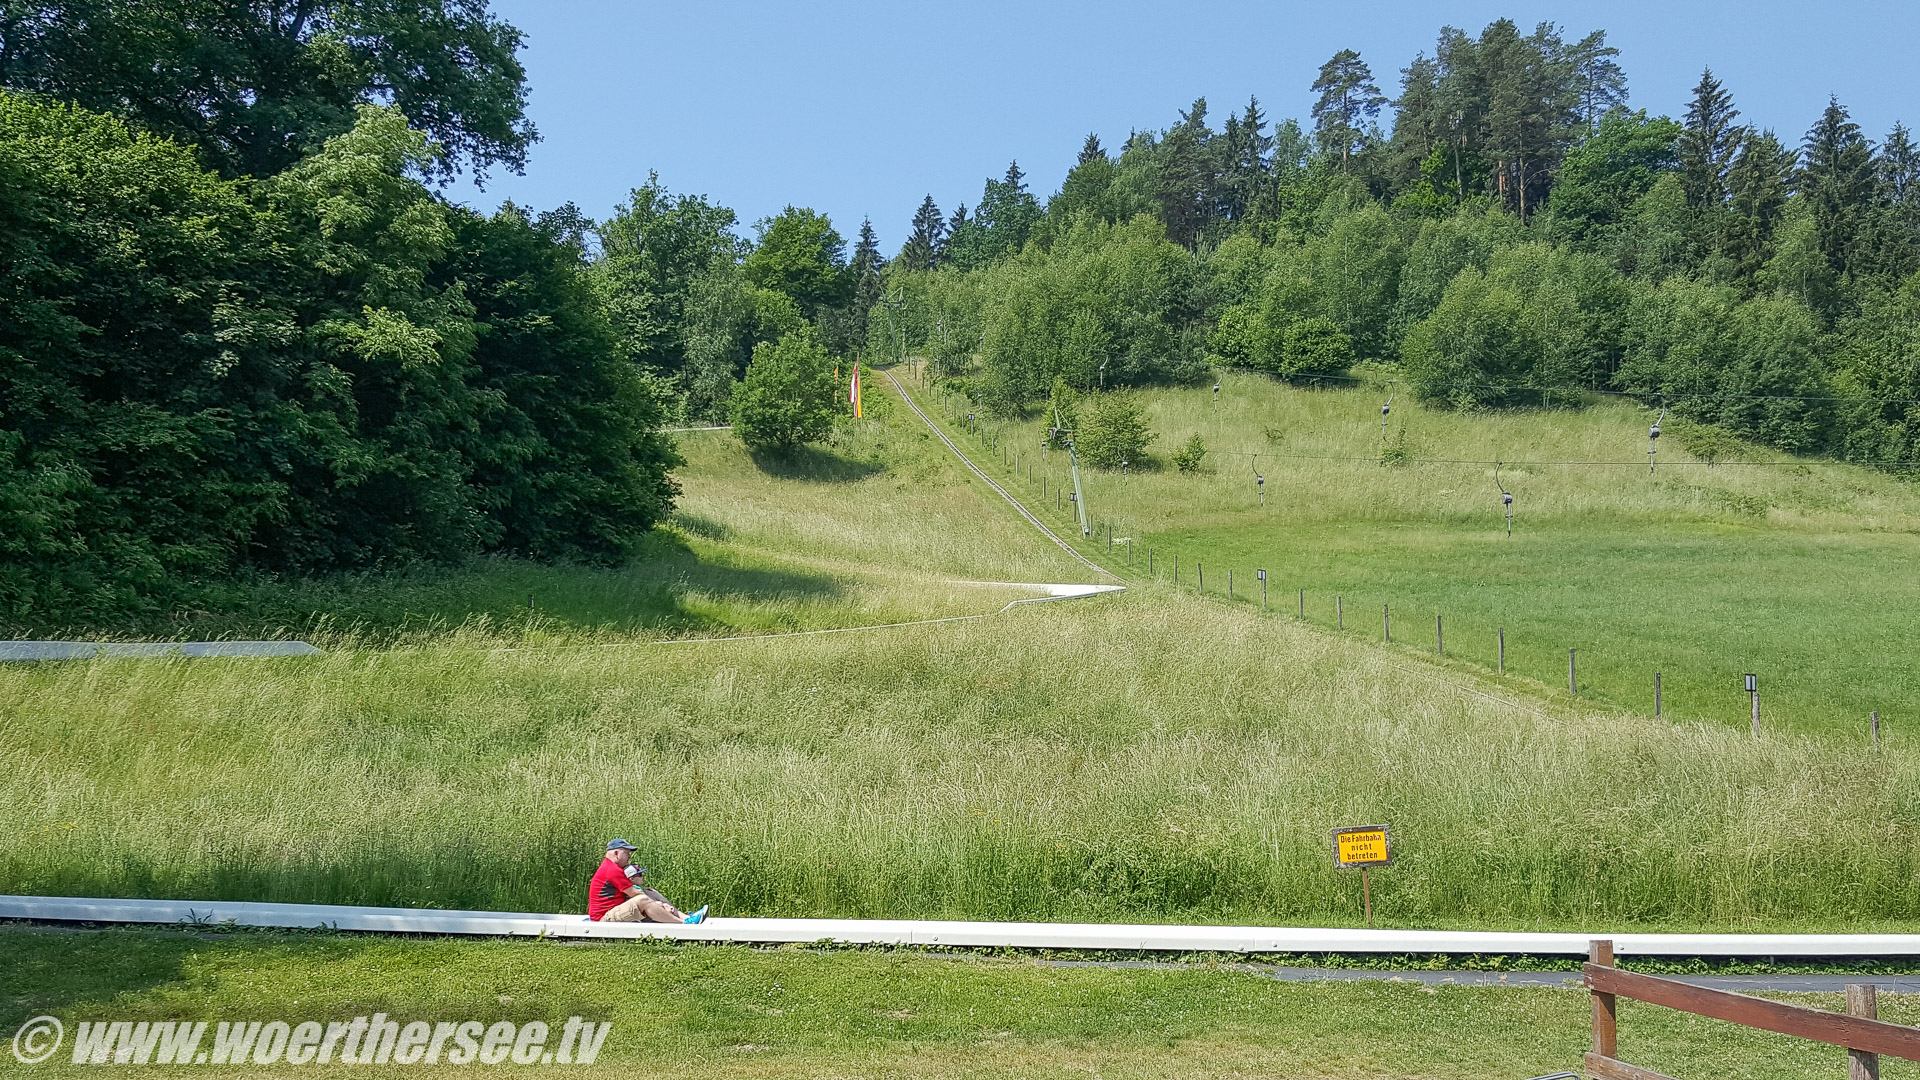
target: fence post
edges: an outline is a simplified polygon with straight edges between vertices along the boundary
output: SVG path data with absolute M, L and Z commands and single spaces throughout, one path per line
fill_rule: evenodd
M 1873 745 L 1877 751 L 1880 747 L 1881 736 L 1880 731 L 1880 718 L 1877 710 L 1872 712 L 1870 720 L 1870 727 Z
M 1662 686 L 1662 673 L 1656 670 L 1654 681 L 1654 695 L 1655 717 L 1660 719 L 1663 715 Z
M 1502 627 L 1497 629 L 1497 637 L 1498 641 L 1497 652 L 1497 673 L 1502 676 L 1504 675 L 1504 656 L 1505 652 L 1504 633 L 1504 628 Z
M 1234 599 L 1234 578 L 1233 571 L 1230 567 L 1228 579 L 1228 596 L 1230 600 Z
M 1442 616 L 1437 614 L 1436 617 L 1436 651 L 1438 655 L 1444 656 L 1444 644 Z
M 1204 565 L 1196 559 L 1197 593 L 1204 594 Z
M 1569 649 L 1569 689 L 1570 695 L 1577 696 L 1576 649 Z
M 1877 987 L 1872 984 L 1852 984 L 1846 988 L 1847 1012 L 1851 1015 L 1867 1019 L 1877 1019 Z M 1849 1049 L 1849 1080 L 1879 1080 L 1878 1055 L 1857 1050 Z
M 1609 1058 L 1617 1058 L 1617 1000 L 1614 994 L 1594 992 L 1591 996 L 1593 1053 Z M 1589 963 L 1604 967 L 1614 967 L 1613 941 L 1607 940 L 1591 940 L 1589 950 Z
M 1344 630 L 1343 600 L 1342 596 L 1336 594 L 1336 619 L 1337 629 Z
M 1383 641 L 1389 644 L 1391 640 L 1390 605 L 1383 605 Z

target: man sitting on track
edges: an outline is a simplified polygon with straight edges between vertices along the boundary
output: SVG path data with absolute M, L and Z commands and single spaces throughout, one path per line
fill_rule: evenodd
M 588 916 L 591 921 L 621 922 L 644 921 L 667 923 L 699 924 L 705 920 L 708 909 L 705 905 L 692 914 L 683 913 L 666 900 L 662 894 L 644 885 L 644 869 L 631 867 L 632 853 L 636 848 L 623 838 L 609 842 L 605 859 L 591 880 L 589 891 Z

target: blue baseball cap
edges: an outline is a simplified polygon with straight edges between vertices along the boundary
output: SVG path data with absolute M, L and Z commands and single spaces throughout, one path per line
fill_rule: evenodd
M 625 839 L 614 839 L 608 843 L 606 850 L 622 850 L 633 851 L 638 849 Z

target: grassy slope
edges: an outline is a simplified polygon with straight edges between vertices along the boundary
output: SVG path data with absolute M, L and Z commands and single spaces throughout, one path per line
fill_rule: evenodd
M 431 644 L 456 636 L 469 643 L 545 644 L 838 627 L 990 611 L 1032 592 L 952 587 L 960 580 L 1078 581 L 1088 572 L 1050 545 L 1033 543 L 1030 528 L 998 507 L 999 498 L 953 468 L 950 454 L 897 401 L 877 400 L 867 422 L 846 427 L 825 448 L 809 448 L 787 460 L 755 463 L 729 432 L 691 432 L 680 437 L 688 465 L 677 474 L 684 488 L 678 512 L 633 562 L 616 570 L 486 558 L 471 565 L 258 586 L 235 595 L 236 611 L 180 613 L 162 625 L 105 629 L 107 638 L 151 636 L 172 639 L 299 636 L 337 647 Z M 15 636 L 102 635 L 102 628 L 15 627 Z
M 1578 649 L 1581 694 L 1651 713 L 1654 671 L 1663 672 L 1667 713 L 1738 728 L 1748 722 L 1741 673 L 1760 673 L 1767 723 L 1864 738 L 1870 710 L 1894 727 L 1912 723 L 1920 696 L 1920 673 L 1905 656 L 1920 610 L 1920 490 L 1904 480 L 1860 468 L 1789 463 L 1782 455 L 1748 449 L 1742 457 L 1777 464 L 1700 466 L 1668 435 L 1657 474 L 1644 467 L 1648 413 L 1617 401 L 1578 411 L 1464 414 L 1430 411 L 1400 396 L 1383 441 L 1377 391 L 1289 389 L 1259 376 L 1225 376 L 1216 418 L 1210 388 L 1146 394 L 1161 458 L 1198 431 L 1212 450 L 1205 473 L 1192 477 L 1169 470 L 1086 475 L 1087 495 L 1096 517 L 1135 537 L 1138 573 L 1150 545 L 1163 580 L 1177 552 L 1189 590 L 1196 560 L 1206 566 L 1208 593 L 1222 594 L 1231 567 L 1241 600 L 1258 599 L 1253 570 L 1270 570 L 1273 606 L 1293 610 L 1304 587 L 1309 620 L 1331 626 L 1342 594 L 1350 634 L 1380 639 L 1382 605 L 1393 605 L 1395 639 L 1432 651 L 1436 614 L 1445 616 L 1448 654 L 1494 667 L 1496 627 L 1506 628 L 1508 670 L 1565 692 L 1569 649 Z M 1404 445 L 1417 460 L 1628 463 L 1605 468 L 1524 464 L 1501 469 L 1500 478 L 1516 497 L 1516 530 L 1508 540 L 1491 466 L 1467 464 L 1379 465 L 1383 445 Z M 1038 446 L 1038 422 L 997 428 L 1005 446 Z M 1061 454 L 1045 462 L 1051 493 L 1065 474 Z M 1267 477 L 1267 505 L 1257 503 L 1255 466 Z M 1018 482 L 1023 493 L 1040 489 L 1036 471 Z M 1023 475 L 1036 463 L 1022 450 Z
M 38 935 L 0 929 L 0 1026 L 43 1013 L 79 1019 L 345 1019 L 383 1010 L 403 1020 L 560 1020 L 575 1014 L 615 1024 L 598 1062 L 590 1069 L 490 1067 L 489 1073 L 687 1077 L 1221 1077 L 1522 1077 L 1578 1066 L 1587 1025 L 1587 995 L 1569 990 L 1433 989 L 1388 983 L 1284 984 L 1224 969 L 1130 970 L 1043 967 L 1028 961 L 909 954 L 458 941 L 423 942 L 323 936 L 209 935 L 143 931 Z M 1673 1075 L 1738 1077 L 1754 1080 L 1840 1073 L 1845 1057 L 1831 1048 L 1623 1002 L 1621 1047 L 1632 1061 Z M 1882 1018 L 1910 1023 L 1920 1019 L 1920 997 L 1882 997 Z M 273 1076 L 276 1069 L 202 1067 L 191 1074 Z M 402 1077 L 417 1068 L 355 1066 L 354 1075 Z M 1792 995 L 1790 1000 L 1837 1010 L 1839 995 Z M 1920 1076 L 1910 1063 L 1886 1062 L 1883 1077 Z M 86 1067 L 45 1065 L 35 1075 L 77 1073 Z
M 1756 743 L 1739 731 L 1593 710 L 1269 615 L 1145 588 L 1122 597 L 1022 610 L 1001 619 L 847 635 L 706 645 L 493 649 L 486 634 L 456 634 L 411 649 L 341 651 L 318 661 L 112 662 L 0 669 L 0 820 L 0 888 L 53 893 L 240 897 L 559 910 L 575 907 L 599 840 L 630 835 L 671 896 L 729 913 L 1355 922 L 1357 883 L 1327 867 L 1327 828 L 1377 819 L 1394 824 L 1403 860 L 1374 883 L 1380 915 L 1389 925 L 1803 927 L 1906 926 L 1919 909 L 1920 758 L 1903 735 L 1875 755 L 1858 741 L 1778 732 Z M 923 545 L 927 578 L 1058 576 L 1071 570 L 908 429 L 896 427 L 879 460 L 901 463 L 848 487 L 746 474 L 722 444 L 690 468 L 688 511 L 747 558 L 841 561 L 869 551 L 903 573 Z M 925 607 L 978 590 L 920 583 Z

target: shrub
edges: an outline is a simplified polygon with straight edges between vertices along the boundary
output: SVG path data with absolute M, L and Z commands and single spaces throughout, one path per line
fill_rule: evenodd
M 1119 468 L 1123 463 L 1138 463 L 1148 447 L 1157 437 L 1148 427 L 1145 410 L 1129 393 L 1111 393 L 1098 396 L 1094 402 L 1090 414 L 1076 433 L 1076 446 L 1082 460 L 1093 467 L 1107 469 Z
M 1181 448 L 1172 455 L 1172 460 L 1180 472 L 1189 474 L 1198 472 L 1203 464 L 1207 451 L 1200 433 L 1194 433 Z
M 1350 338 L 1330 318 L 1314 317 L 1291 324 L 1282 332 L 1278 373 L 1284 376 L 1311 374 L 1336 374 L 1348 368 L 1355 360 Z
M 824 441 L 832 432 L 836 386 L 831 360 L 811 325 L 782 336 L 777 343 L 763 343 L 755 347 L 746 375 L 733 394 L 732 418 L 738 438 L 751 450 L 785 452 L 805 443 Z

